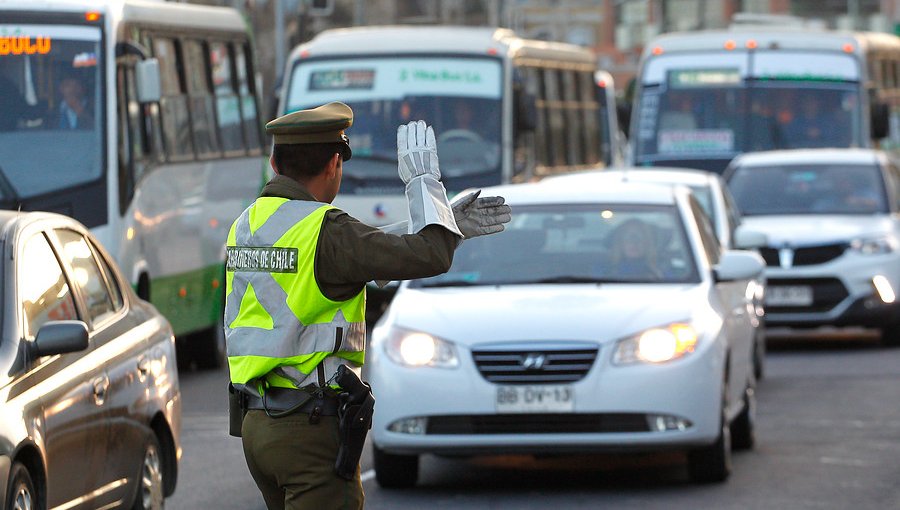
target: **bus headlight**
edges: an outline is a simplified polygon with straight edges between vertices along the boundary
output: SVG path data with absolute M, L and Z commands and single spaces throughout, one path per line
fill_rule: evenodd
M 664 363 L 681 357 L 693 352 L 696 346 L 698 336 L 696 331 L 692 326 L 682 323 L 674 323 L 663 327 L 650 329 L 618 342 L 612 363 L 619 365 L 638 363 Z
M 411 331 L 393 327 L 385 344 L 385 352 L 391 360 L 403 366 L 414 367 L 427 366 L 441 368 L 453 368 L 459 365 L 459 361 L 455 347 L 452 343 L 422 332 Z

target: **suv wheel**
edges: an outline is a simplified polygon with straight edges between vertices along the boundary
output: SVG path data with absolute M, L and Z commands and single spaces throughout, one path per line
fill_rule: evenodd
M 376 474 L 376 479 L 379 485 L 384 488 L 408 488 L 412 487 L 416 484 L 418 476 L 419 459 L 417 455 L 396 455 L 387 453 L 377 447 L 373 447 L 374 467 Z

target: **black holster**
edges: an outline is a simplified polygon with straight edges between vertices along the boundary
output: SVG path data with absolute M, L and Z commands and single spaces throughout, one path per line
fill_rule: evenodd
M 247 411 L 246 395 L 242 392 L 235 389 L 233 385 L 229 382 L 228 386 L 229 408 L 229 434 L 234 437 L 241 437 L 242 423 Z
M 356 374 L 345 365 L 340 365 L 336 375 L 335 381 L 342 389 L 340 396 L 341 404 L 338 411 L 340 444 L 335 465 L 336 475 L 351 481 L 356 475 L 368 431 L 371 427 L 375 401 L 369 385 L 362 382 Z

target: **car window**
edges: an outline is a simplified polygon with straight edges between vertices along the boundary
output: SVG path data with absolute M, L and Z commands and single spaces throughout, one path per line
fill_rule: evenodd
M 685 233 L 683 220 L 674 206 L 609 204 L 605 205 L 554 205 L 513 207 L 513 220 L 502 233 L 468 240 L 455 252 L 453 265 L 446 274 L 415 282 L 411 286 L 484 285 L 509 284 L 602 282 L 641 283 L 686 283 L 699 281 L 696 262 Z
M 874 164 L 792 164 L 766 166 L 736 167 L 729 178 L 728 185 L 744 216 L 759 215 L 813 214 L 868 214 L 889 212 L 881 169 Z
M 713 227 L 708 217 L 701 206 L 696 199 L 692 196 L 690 200 L 691 207 L 695 218 L 703 245 L 710 264 L 715 266 L 719 261 L 722 249 Z
M 61 267 L 44 234 L 35 234 L 24 243 L 21 257 L 18 263 L 17 280 L 19 284 L 19 300 L 23 312 L 25 337 L 33 340 L 43 323 L 54 320 L 78 320 L 73 298 Z
M 72 267 L 74 283 L 80 289 L 85 301 L 91 321 L 95 323 L 99 322 L 115 313 L 116 307 L 112 296 L 87 241 L 81 234 L 71 230 L 57 229 L 56 233 L 62 247 L 62 255 Z
M 735 231 L 741 223 L 740 212 L 728 188 L 723 184 L 721 188 L 727 212 L 728 225 L 728 229 L 733 240 Z
M 93 252 L 100 263 L 101 269 L 107 281 L 114 309 L 117 310 L 121 309 L 124 305 L 122 294 L 118 281 L 106 258 L 101 253 L 92 242 Z

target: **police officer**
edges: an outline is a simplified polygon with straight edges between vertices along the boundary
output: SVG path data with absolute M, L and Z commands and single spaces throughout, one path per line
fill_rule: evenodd
M 347 479 L 336 473 L 335 463 L 345 430 L 339 418 L 342 398 L 336 375 L 349 373 L 342 365 L 358 374 L 365 358 L 365 282 L 421 278 L 447 272 L 460 239 L 502 231 L 511 213 L 501 197 L 479 197 L 475 192 L 450 205 L 441 181 L 433 129 L 420 120 L 398 128 L 398 165 L 410 208 L 406 235 L 388 233 L 362 223 L 331 205 L 340 187 L 343 163 L 353 155 L 344 130 L 352 126 L 352 110 L 343 103 L 330 103 L 321 107 L 291 113 L 269 122 L 265 130 L 275 138 L 271 164 L 276 176 L 264 187 L 259 198 L 234 222 L 227 240 L 225 327 L 231 383 L 236 393 L 244 397 L 246 413 L 240 427 L 246 461 L 269 509 L 356 509 L 364 506 L 357 451 Z

